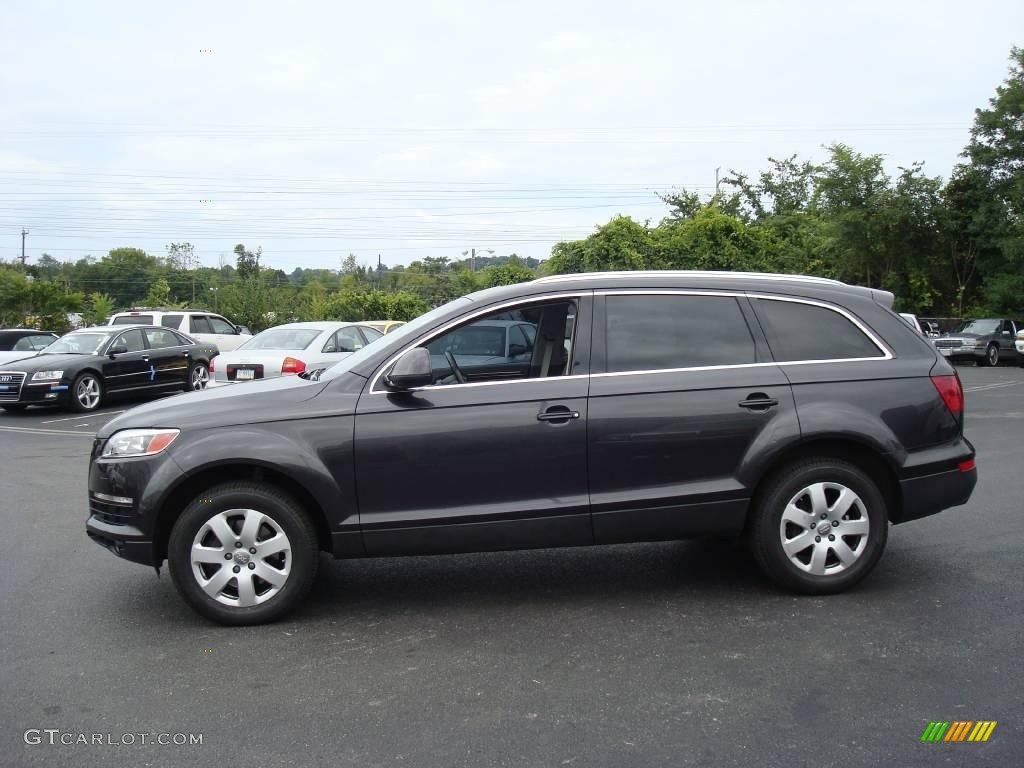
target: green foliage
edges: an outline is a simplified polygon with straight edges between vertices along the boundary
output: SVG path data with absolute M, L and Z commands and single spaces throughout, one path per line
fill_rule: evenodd
M 410 320 L 431 308 L 423 299 L 413 293 L 402 291 L 391 293 L 375 290 L 360 293 L 340 292 L 331 297 L 327 303 L 326 319 L 346 321 L 371 320 L 375 319 Z
M 83 310 L 83 323 L 87 326 L 92 326 L 105 324 L 109 318 L 116 310 L 113 298 L 107 294 L 95 292 L 88 297 Z

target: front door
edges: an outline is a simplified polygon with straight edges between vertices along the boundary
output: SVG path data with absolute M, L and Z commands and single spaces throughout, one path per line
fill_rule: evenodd
M 598 297 L 595 309 L 595 352 L 589 406 L 590 485 L 595 539 L 599 543 L 680 538 L 698 534 L 737 531 L 742 525 L 751 490 L 744 478 L 745 457 L 779 441 L 800 435 L 791 389 L 780 367 L 770 362 L 763 335 L 750 327 L 755 322 L 744 297 L 676 292 L 621 292 Z
M 434 361 L 434 384 L 411 392 L 389 392 L 380 381 L 381 371 L 371 379 L 358 403 L 355 424 L 356 483 L 364 541 L 368 554 L 399 554 L 405 552 L 451 552 L 584 544 L 592 542 L 587 484 L 586 429 L 591 301 L 588 296 L 518 304 L 479 314 L 459 325 L 419 340 L 416 345 L 430 348 Z M 524 322 L 538 329 L 529 362 L 524 365 L 518 348 L 510 358 L 506 335 L 508 328 Z M 577 319 L 575 339 L 566 344 L 565 327 Z
M 108 346 L 107 350 L 123 349 L 127 351 L 116 353 L 112 359 L 108 356 L 102 367 L 105 388 L 112 391 L 142 387 L 154 383 L 155 371 L 151 369 L 150 360 L 142 329 L 134 328 L 121 333 Z

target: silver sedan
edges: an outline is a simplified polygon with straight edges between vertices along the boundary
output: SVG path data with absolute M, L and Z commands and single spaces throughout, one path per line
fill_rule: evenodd
M 276 377 L 331 365 L 382 336 L 378 330 L 357 323 L 325 322 L 292 323 L 276 326 L 257 334 L 236 349 L 219 355 L 211 361 L 210 371 L 214 378 L 211 386 Z

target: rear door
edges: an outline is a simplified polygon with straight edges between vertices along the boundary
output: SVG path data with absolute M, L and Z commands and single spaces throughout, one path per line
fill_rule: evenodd
M 124 347 L 127 351 L 115 355 L 111 360 L 109 354 L 102 365 L 105 388 L 112 391 L 150 386 L 155 380 L 155 369 L 151 370 L 149 356 L 142 330 L 135 327 L 117 336 L 108 346 L 108 350 Z
M 596 542 L 678 538 L 700 533 L 737 530 L 742 526 L 753 481 L 744 471 L 749 457 L 787 437 L 795 439 L 799 432 L 791 389 L 780 367 L 771 362 L 765 340 L 743 295 L 674 291 L 614 291 L 596 297 L 593 370 L 588 408 L 589 482 Z
M 155 370 L 154 378 L 152 383 L 163 385 L 184 385 L 187 380 L 190 361 L 189 356 L 189 347 L 171 330 L 164 328 L 149 328 L 144 331 L 149 349 L 150 363 Z

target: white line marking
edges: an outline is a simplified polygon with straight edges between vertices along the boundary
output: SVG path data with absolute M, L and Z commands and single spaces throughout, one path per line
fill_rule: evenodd
M 1011 386 L 1017 386 L 1023 382 L 1006 382 L 989 384 L 966 388 L 964 392 L 971 392 L 984 391 L 999 388 L 1003 388 Z
M 39 422 L 42 424 L 56 423 L 71 420 L 80 420 L 84 418 L 91 418 L 94 416 L 103 416 L 116 414 L 125 412 L 126 408 L 121 410 L 104 412 L 88 415 L 82 415 L 71 417 L 50 420 Z
M 53 429 L 46 430 L 33 428 L 14 427 L 6 426 L 0 426 L 0 431 L 6 431 L 22 433 L 52 435 L 66 435 L 85 436 L 90 438 L 94 437 L 93 433 L 88 432 Z

